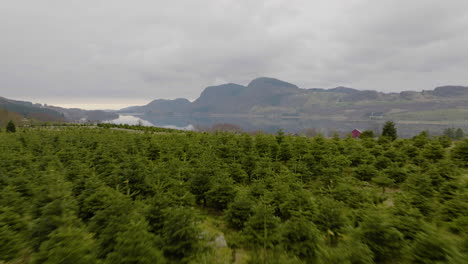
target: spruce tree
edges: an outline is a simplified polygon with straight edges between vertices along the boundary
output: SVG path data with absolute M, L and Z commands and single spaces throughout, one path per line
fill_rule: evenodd
M 364 138 L 374 138 L 375 136 L 373 131 L 371 130 L 366 130 L 362 132 L 359 136 L 359 138 L 363 139 Z
M 192 209 L 181 207 L 174 208 L 168 208 L 165 212 L 166 218 L 162 230 L 163 249 L 165 256 L 180 263 L 187 263 L 201 249 L 200 238 L 200 231 L 197 225 L 197 217 Z
M 464 167 L 468 167 L 468 139 L 465 139 L 464 141 L 457 144 L 452 151 L 452 158 L 456 161 L 462 166 Z
M 16 127 L 13 121 L 11 120 L 10 120 L 7 125 L 6 128 L 6 132 L 13 133 L 17 132 L 16 131 Z
M 362 242 L 370 248 L 374 255 L 374 261 L 377 263 L 382 263 L 386 262 L 393 263 L 397 263 L 397 262 L 401 256 L 401 250 L 404 246 L 403 235 L 396 229 L 392 227 L 390 223 L 386 222 L 386 217 L 380 213 L 373 212 L 369 215 L 365 216 L 360 226 L 359 231 Z
M 78 264 L 97 263 L 97 249 L 96 244 L 91 235 L 82 227 L 65 226 L 57 229 L 50 234 L 48 240 L 42 243 L 37 253 L 33 255 L 33 263 L 59 264 L 74 263 Z
M 451 139 L 455 139 L 455 129 L 453 128 L 448 128 L 444 129 L 444 130 L 443 134 Z
M 436 228 L 432 226 L 427 226 L 423 231 L 418 233 L 415 238 L 413 242 L 410 246 L 406 255 L 408 259 L 408 263 L 425 263 L 429 264 L 444 263 L 462 263 L 461 257 L 458 255 L 456 250 L 451 241 L 446 239 Z
M 384 125 L 382 131 L 382 136 L 390 138 L 391 140 L 395 140 L 397 137 L 397 130 L 393 121 L 387 121 Z
M 319 240 L 320 234 L 314 224 L 303 217 L 294 217 L 287 221 L 282 228 L 281 236 L 282 235 L 281 241 L 285 250 L 302 259 L 310 262 L 314 262 L 319 246 Z
M 113 252 L 109 253 L 106 259 L 106 263 L 115 264 L 151 264 L 166 263 L 165 259 L 161 251 L 156 247 L 157 237 L 148 231 L 148 223 L 142 220 L 132 220 L 129 225 L 127 230 L 118 233 L 116 237 L 116 244 Z
M 454 139 L 463 139 L 464 137 L 464 131 L 460 128 L 459 128 L 455 131 L 454 135 Z

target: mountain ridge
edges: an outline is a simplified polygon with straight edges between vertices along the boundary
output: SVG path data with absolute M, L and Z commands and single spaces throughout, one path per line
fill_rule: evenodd
M 100 110 L 86 110 L 75 108 L 65 108 L 54 106 L 43 104 L 45 105 L 30 102 L 5 98 L 0 96 L 0 108 L 13 113 L 17 114 L 23 118 L 32 119 L 39 121 L 67 122 L 90 121 L 100 121 L 118 118 L 116 113 Z
M 301 88 L 294 84 L 273 78 L 261 77 L 253 80 L 245 86 L 233 83 L 228 83 L 215 86 L 209 86 L 205 88 L 197 99 L 190 103 L 186 98 L 181 108 L 177 106 L 182 99 L 159 101 L 155 100 L 144 106 L 125 108 L 118 111 L 122 113 L 173 114 L 191 115 L 195 114 L 210 115 L 214 114 L 229 115 L 264 115 L 262 116 L 297 118 L 315 116 L 326 118 L 353 120 L 359 120 L 371 118 L 375 118 L 375 113 L 379 113 L 379 117 L 386 117 L 390 118 L 396 113 L 410 113 L 424 111 L 451 109 L 468 109 L 468 86 L 450 85 L 436 87 L 434 90 L 391 92 L 387 93 L 374 90 L 362 90 L 341 86 L 327 89 L 321 88 Z

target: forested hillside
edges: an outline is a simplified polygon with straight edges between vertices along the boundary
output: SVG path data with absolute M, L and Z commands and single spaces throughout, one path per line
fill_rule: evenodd
M 29 101 L 21 101 L 9 99 L 0 96 L 0 126 L 2 122 L 8 122 L 9 119 L 5 119 L 3 113 L 7 112 L 14 115 L 19 116 L 18 121 L 25 118 L 31 120 L 42 122 L 60 122 L 95 121 L 109 120 L 118 118 L 117 114 L 111 112 L 99 110 L 86 110 L 74 108 L 65 108 L 28 102 Z
M 368 138 L 356 139 L 292 137 L 279 131 L 277 135 L 220 133 L 122 131 L 100 127 L 53 128 L 21 128 L 15 133 L 0 132 L 0 263 L 311 263 L 466 263 L 468 250 L 468 140 L 453 142 L 447 137 L 429 138 L 424 132 L 412 139 Z

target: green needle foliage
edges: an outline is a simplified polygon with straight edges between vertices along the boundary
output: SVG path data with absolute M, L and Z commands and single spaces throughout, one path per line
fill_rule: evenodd
M 6 132 L 13 133 L 17 132 L 16 131 L 16 127 L 14 123 L 12 123 L 14 122 L 10 120 L 7 124 L 6 128 Z
M 280 130 L 276 135 L 216 132 L 212 133 L 198 133 L 134 126 L 119 126 L 117 131 L 111 124 L 97 127 L 22 128 L 20 133 L 0 133 L 0 263 L 214 263 L 305 263 L 464 263 L 468 256 L 468 139 L 432 138 L 425 131 L 410 139 L 398 139 L 394 123 L 385 124 L 382 136 L 375 140 L 370 131 L 359 139 L 317 136 L 313 138 L 289 135 Z M 458 130 L 446 131 L 455 138 Z
M 98 262 L 96 244 L 92 237 L 92 235 L 86 232 L 84 228 L 68 227 L 64 226 L 57 229 L 49 235 L 48 240 L 42 243 L 37 254 L 33 255 L 33 263 L 62 264 L 70 263 L 85 264 Z
M 380 134 L 384 137 L 386 137 L 392 140 L 396 140 L 397 136 L 397 131 L 394 122 L 390 121 L 387 121 L 384 125 L 382 130 L 382 134 Z

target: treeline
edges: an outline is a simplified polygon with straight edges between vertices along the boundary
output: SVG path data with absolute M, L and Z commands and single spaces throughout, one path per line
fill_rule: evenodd
M 460 128 L 454 129 L 456 128 L 447 128 L 443 130 L 443 135 L 451 139 L 459 140 L 464 138 L 465 136 L 465 135 L 464 131 Z
M 468 251 L 468 139 L 454 143 L 447 137 L 429 138 L 425 132 L 411 139 L 394 139 L 388 137 L 355 139 L 294 137 L 280 132 L 276 135 L 261 134 L 207 133 L 131 133 L 101 128 L 92 129 L 75 127 L 58 130 L 22 129 L 15 133 L 0 133 L 0 262 L 17 263 L 353 263 L 465 263 Z
M 176 129 L 157 127 L 152 126 L 134 125 L 123 124 L 103 123 L 98 123 L 97 125 L 98 127 L 107 128 L 118 128 L 122 129 L 135 130 L 147 132 L 157 133 L 162 132 L 178 133 L 182 133 L 185 131 Z

